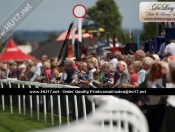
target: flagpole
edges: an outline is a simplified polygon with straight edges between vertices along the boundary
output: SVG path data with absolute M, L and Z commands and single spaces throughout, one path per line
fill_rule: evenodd
M 74 37 L 75 33 L 74 26 L 74 22 L 73 20 L 72 33 L 72 57 L 75 57 L 75 49 L 74 45 L 75 41 L 75 35 Z

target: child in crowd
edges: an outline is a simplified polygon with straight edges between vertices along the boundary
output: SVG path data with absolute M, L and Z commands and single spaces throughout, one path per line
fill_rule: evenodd
M 100 82 L 97 81 L 99 72 L 98 71 L 94 71 L 96 72 L 93 72 L 93 79 L 89 84 L 91 89 L 92 88 L 99 88 Z

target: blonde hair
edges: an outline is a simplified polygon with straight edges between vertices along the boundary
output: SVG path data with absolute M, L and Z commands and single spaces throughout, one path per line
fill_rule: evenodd
M 8 68 L 7 69 L 7 64 L 3 64 L 2 67 L 3 70 L 7 70 Z
M 120 51 L 116 51 L 115 54 L 117 55 L 121 55 L 121 52 Z
M 112 63 L 107 63 L 106 65 L 106 69 L 108 69 L 112 72 L 115 72 L 116 71 Z
M 45 67 L 48 69 L 50 69 L 50 63 L 46 62 L 43 64 L 44 66 Z
M 90 60 L 89 58 L 87 62 L 90 63 L 95 67 L 96 67 L 98 62 L 97 61 L 95 58 L 91 58 Z

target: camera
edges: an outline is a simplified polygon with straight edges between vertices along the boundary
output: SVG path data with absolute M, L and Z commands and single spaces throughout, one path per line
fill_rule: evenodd
M 102 83 L 108 85 L 106 86 L 112 85 L 112 81 L 107 78 L 108 77 L 103 77 L 103 79 Z
M 102 83 L 107 83 L 109 79 L 107 77 L 103 77 L 103 79 Z
M 112 85 L 112 81 L 110 80 L 108 80 L 106 84 L 109 86 L 110 85 Z

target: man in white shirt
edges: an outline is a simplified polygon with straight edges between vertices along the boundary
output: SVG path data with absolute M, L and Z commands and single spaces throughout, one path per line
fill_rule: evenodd
M 170 44 L 169 44 L 166 46 L 164 54 L 166 55 L 166 54 L 170 52 L 172 55 L 173 56 L 175 56 L 175 40 L 170 40 Z
M 111 63 L 112 63 L 112 64 L 116 70 L 116 68 L 118 62 L 117 57 L 116 59 L 113 53 L 107 53 L 107 61 Z
M 119 43 L 117 38 L 115 38 L 115 47 L 120 47 L 121 44 Z M 112 49 L 113 47 L 113 43 L 111 43 L 109 44 Z
M 29 80 L 31 81 L 35 81 L 36 77 L 40 77 L 41 75 L 41 68 L 39 68 L 43 65 L 42 64 L 39 60 L 35 59 L 34 61 L 35 67 L 35 71 L 33 77 Z

